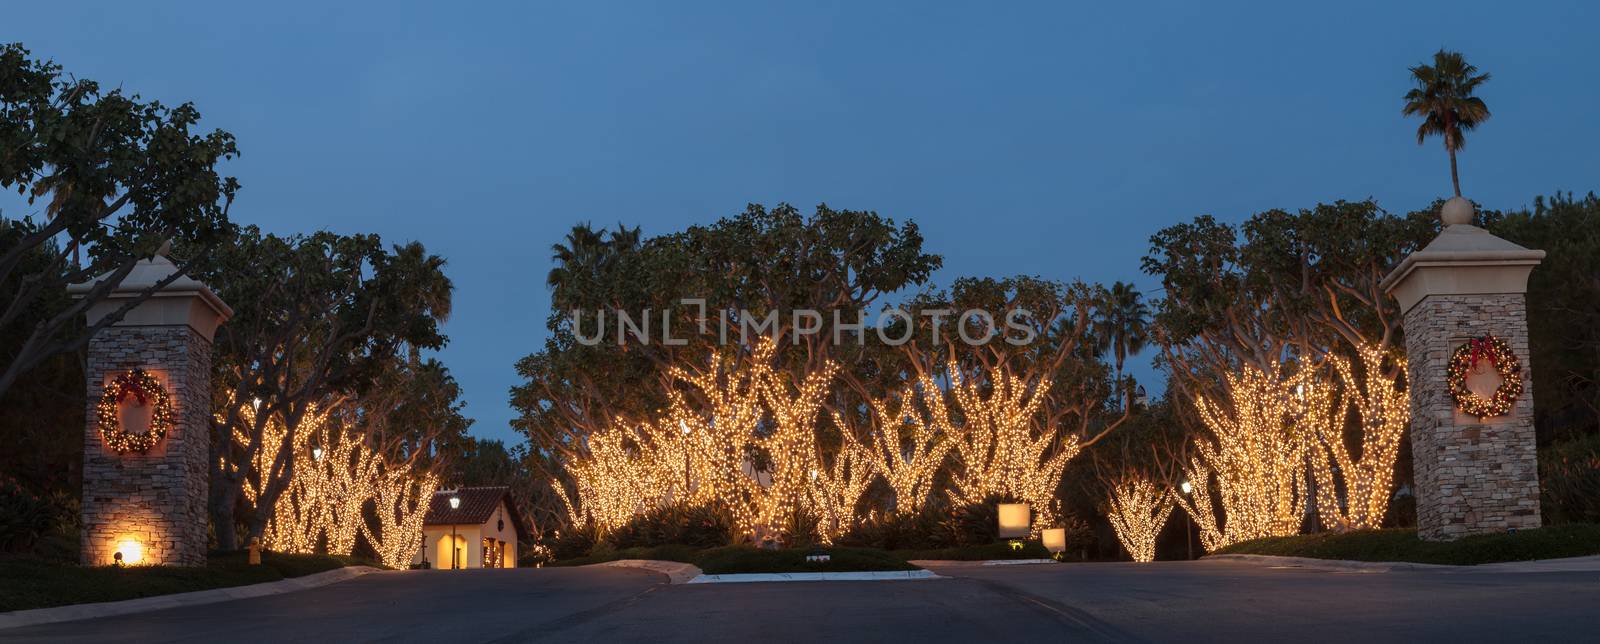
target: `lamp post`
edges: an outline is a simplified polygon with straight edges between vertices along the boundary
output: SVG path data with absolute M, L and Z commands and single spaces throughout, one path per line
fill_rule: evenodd
M 1192 539 L 1192 527 L 1193 517 L 1186 517 L 1185 521 L 1186 537 L 1186 546 L 1189 560 L 1193 560 Z M 1188 496 L 1192 493 L 1193 489 L 1192 483 L 1185 479 L 1181 484 L 1181 489 L 1184 495 Z
M 455 518 L 453 515 L 451 521 L 452 533 L 452 537 L 450 545 L 451 549 L 452 569 L 459 569 L 458 560 L 458 554 Z M 460 505 L 460 497 L 453 495 L 449 500 L 452 511 L 458 509 Z

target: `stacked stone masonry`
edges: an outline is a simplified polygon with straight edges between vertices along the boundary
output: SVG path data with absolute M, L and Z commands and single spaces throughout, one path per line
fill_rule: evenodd
M 88 345 L 88 419 L 85 442 L 82 549 L 81 561 L 89 565 L 111 564 L 120 543 L 131 539 L 141 544 L 143 563 L 191 566 L 204 565 L 208 540 L 206 511 L 208 474 L 211 343 L 187 326 L 115 326 L 100 331 Z M 118 453 L 105 446 L 96 423 L 95 406 L 110 379 L 138 367 L 152 373 L 166 388 L 173 404 L 174 427 L 147 452 Z
M 1533 397 L 1524 296 L 1520 294 L 1429 295 L 1405 314 L 1412 418 L 1412 436 L 1417 499 L 1419 536 L 1431 540 L 1451 540 L 1467 535 L 1539 527 L 1541 523 L 1532 407 Z M 1481 419 L 1461 413 L 1449 392 L 1445 375 L 1452 352 L 1471 338 L 1493 334 L 1506 340 L 1521 362 L 1524 390 L 1509 415 Z

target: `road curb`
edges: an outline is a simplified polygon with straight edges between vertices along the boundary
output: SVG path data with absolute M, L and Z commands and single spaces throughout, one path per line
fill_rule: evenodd
M 602 566 L 631 568 L 648 570 L 667 576 L 670 584 L 676 584 L 691 583 L 693 579 L 702 575 L 702 570 L 693 565 L 679 562 L 652 560 L 633 560 L 629 559 L 606 562 L 598 565 Z
M 881 581 L 938 579 L 943 578 L 929 570 L 913 570 L 907 571 L 816 572 L 786 573 L 702 574 L 686 582 L 690 584 L 773 582 L 859 581 Z
M 1497 573 L 1586 572 L 1600 572 L 1600 556 L 1592 556 L 1552 559 L 1500 562 L 1472 565 L 1450 565 L 1403 562 L 1371 562 L 1262 555 L 1233 554 L 1208 555 L 1201 560 L 1214 560 L 1252 562 L 1270 565 L 1371 572 L 1408 571 L 1435 571 Z
M 1239 554 L 1206 555 L 1202 560 L 1239 561 L 1278 566 L 1378 572 L 1417 570 L 1448 570 L 1468 568 L 1463 566 L 1401 562 L 1374 562 L 1263 555 Z
M 241 599 L 276 595 L 329 585 L 378 571 L 380 569 L 366 566 L 351 566 L 298 577 L 256 584 L 212 589 L 118 601 L 80 604 L 0 613 L 0 630 L 36 625 L 117 616 L 173 608 L 201 605 Z
M 1014 560 L 912 560 L 907 562 L 921 567 L 934 566 L 948 566 L 952 567 L 963 566 L 1001 566 L 1055 564 L 1062 563 L 1051 559 L 1018 559 Z

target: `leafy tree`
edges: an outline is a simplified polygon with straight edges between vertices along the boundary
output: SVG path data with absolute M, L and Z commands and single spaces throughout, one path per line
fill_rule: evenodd
M 554 494 L 551 479 L 539 474 L 545 469 L 532 461 L 541 457 L 530 452 L 526 444 L 508 448 L 501 441 L 467 438 L 454 464 L 454 474 L 449 480 L 464 486 L 508 486 L 512 500 L 512 511 L 516 511 L 529 531 L 524 541 L 528 546 L 543 540 L 546 534 L 559 527 L 565 518 L 559 500 Z
M 1546 250 L 1545 260 L 1530 276 L 1527 297 L 1533 386 L 1541 442 L 1568 439 L 1600 429 L 1600 342 L 1600 258 L 1600 199 L 1593 192 L 1581 197 L 1559 193 L 1535 197 L 1532 210 L 1483 213 L 1483 223 L 1492 233 L 1527 247 Z
M 1451 178 L 1455 196 L 1461 196 L 1456 157 L 1458 151 L 1464 147 L 1464 132 L 1473 130 L 1491 115 L 1483 100 L 1473 95 L 1477 88 L 1491 78 L 1488 73 L 1479 74 L 1476 67 L 1466 62 L 1460 53 L 1442 49 L 1434 54 L 1433 65 L 1421 64 L 1410 68 L 1415 87 L 1406 93 L 1402 113 L 1406 116 L 1419 116 L 1424 118 L 1417 131 L 1417 141 L 1420 146 L 1428 136 L 1441 136 L 1450 160 Z
M 189 103 L 172 108 L 115 90 L 103 91 L 95 81 L 73 78 L 53 63 L 37 61 L 19 44 L 0 46 L 0 188 L 14 189 L 30 203 L 43 202 L 42 217 L 0 218 L 0 335 L 21 340 L 4 344 L 0 360 L 0 394 L 10 388 L 21 375 L 55 356 L 80 350 L 97 331 L 119 321 L 125 313 L 189 269 L 192 262 L 181 262 L 173 276 L 142 291 L 105 317 L 85 327 L 81 316 L 94 304 L 101 301 L 133 270 L 137 261 L 151 256 L 164 242 L 172 241 L 191 260 L 205 260 L 206 250 L 229 234 L 228 209 L 239 183 L 216 172 L 217 162 L 237 155 L 233 137 L 226 132 L 194 133 L 201 114 Z M 74 301 L 61 296 L 67 284 L 93 282 L 92 288 Z
M 1395 409 L 1394 387 L 1404 379 L 1399 307 L 1382 289 L 1381 280 L 1405 256 L 1433 237 L 1438 218 L 1425 216 L 1394 217 L 1368 201 L 1325 204 L 1299 211 L 1269 210 L 1253 216 L 1236 229 L 1205 216 L 1165 229 L 1154 236 L 1145 269 L 1162 277 L 1166 297 L 1158 304 L 1157 331 L 1180 413 L 1190 427 L 1200 428 L 1201 446 L 1225 433 L 1251 428 L 1272 440 L 1304 450 L 1317 478 L 1318 505 L 1325 523 L 1353 522 L 1364 527 L 1381 519 L 1395 480 L 1405 409 Z M 1311 473 L 1285 465 L 1279 473 L 1294 480 L 1256 480 L 1247 485 L 1273 486 L 1304 502 Z M 1287 407 L 1297 408 L 1293 418 L 1246 423 L 1246 418 L 1281 412 Z M 1273 530 L 1296 529 L 1294 517 L 1282 516 Z M 1204 489 L 1198 472 L 1191 472 L 1197 489 Z
M 698 369 L 718 355 L 724 325 L 735 340 L 742 322 L 737 313 L 745 309 L 760 319 L 780 311 L 769 331 L 781 337 L 793 330 L 794 320 L 783 318 L 790 310 L 813 309 L 823 313 L 822 329 L 795 345 L 784 341 L 783 354 L 800 357 L 789 363 L 795 372 L 818 365 L 839 350 L 830 343 L 834 310 L 850 322 L 880 296 L 925 281 L 942 260 L 921 250 L 921 234 L 912 222 L 901 225 L 870 211 L 835 210 L 820 204 L 809 218 L 785 203 L 769 209 L 752 203 L 741 213 L 710 225 L 641 240 L 636 229 L 597 232 L 587 225 L 578 226 L 552 251 L 556 265 L 546 280 L 555 293 L 545 349 L 520 360 L 516 368 L 528 383 L 512 389 L 512 405 L 521 413 L 512 426 L 529 435 L 532 445 L 560 460 L 582 449 L 582 437 L 622 419 L 642 419 L 665 406 L 664 394 L 672 384 L 665 371 L 669 364 Z M 617 311 L 627 312 L 643 327 L 637 316 L 649 311 L 651 329 L 659 329 L 664 315 L 682 345 L 669 345 L 656 336 L 647 344 L 633 340 L 616 343 Z M 588 346 L 578 340 L 598 332 L 606 334 L 601 342 Z M 704 300 L 705 308 L 680 303 L 685 298 Z M 582 327 L 574 325 L 571 311 L 582 313 Z M 597 315 L 608 314 L 605 329 L 598 326 Z
M 261 535 L 275 502 L 293 476 L 292 439 L 309 410 L 369 395 L 397 360 L 408 360 L 416 349 L 439 349 L 446 340 L 437 327 L 449 314 L 451 283 L 442 273 L 443 261 L 415 242 L 387 250 L 376 235 L 343 236 L 327 232 L 283 238 L 263 233 L 251 226 L 218 251 L 217 268 L 202 277 L 235 307 L 235 317 L 219 328 L 214 345 L 214 404 L 211 506 L 219 547 L 236 548 L 235 516 L 246 476 L 262 476 L 261 493 L 246 525 L 252 537 Z M 250 465 L 264 447 L 265 426 L 274 417 L 289 429 L 276 454 L 266 455 L 267 471 L 251 473 Z M 453 403 L 453 383 L 443 378 L 437 367 L 410 363 L 404 368 L 433 374 L 432 386 L 447 418 Z M 393 405 L 374 405 L 373 413 L 390 414 Z M 383 416 L 372 416 L 363 421 L 387 427 Z M 452 428 L 428 428 L 428 432 L 458 433 Z

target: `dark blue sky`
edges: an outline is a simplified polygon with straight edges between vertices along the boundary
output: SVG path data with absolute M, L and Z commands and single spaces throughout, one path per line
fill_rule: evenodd
M 920 222 L 930 250 L 946 256 L 939 282 L 965 274 L 1150 281 L 1137 270 L 1150 233 L 1203 212 L 1234 222 L 1262 209 L 1307 207 L 1321 200 L 1374 198 L 1394 212 L 1409 211 L 1449 192 L 1447 161 L 1439 143 L 1414 144 L 1415 123 L 1398 114 L 1409 67 L 1445 45 L 1495 76 L 1480 92 L 1495 114 L 1461 155 L 1463 192 L 1494 208 L 1523 207 L 1541 192 L 1600 189 L 1597 11 L 1581 3 L 1318 3 L 1316 8 L 1186 2 L 1131 8 L 1054 2 L 981 9 L 924 3 L 658 3 L 427 7 L 388 2 L 349 7 L 264 2 L 222 9 L 210 3 L 25 3 L 6 7 L 0 40 L 20 41 L 78 74 L 170 102 L 193 100 L 211 125 L 236 133 L 245 156 L 226 166 L 244 185 L 233 216 L 271 231 L 377 232 L 393 242 L 416 238 L 447 258 L 457 291 L 444 359 L 463 384 L 478 436 L 520 440 L 507 427 L 514 361 L 542 345 L 549 249 L 575 221 L 639 224 L 652 235 L 734 214 L 750 202 L 865 209 Z

